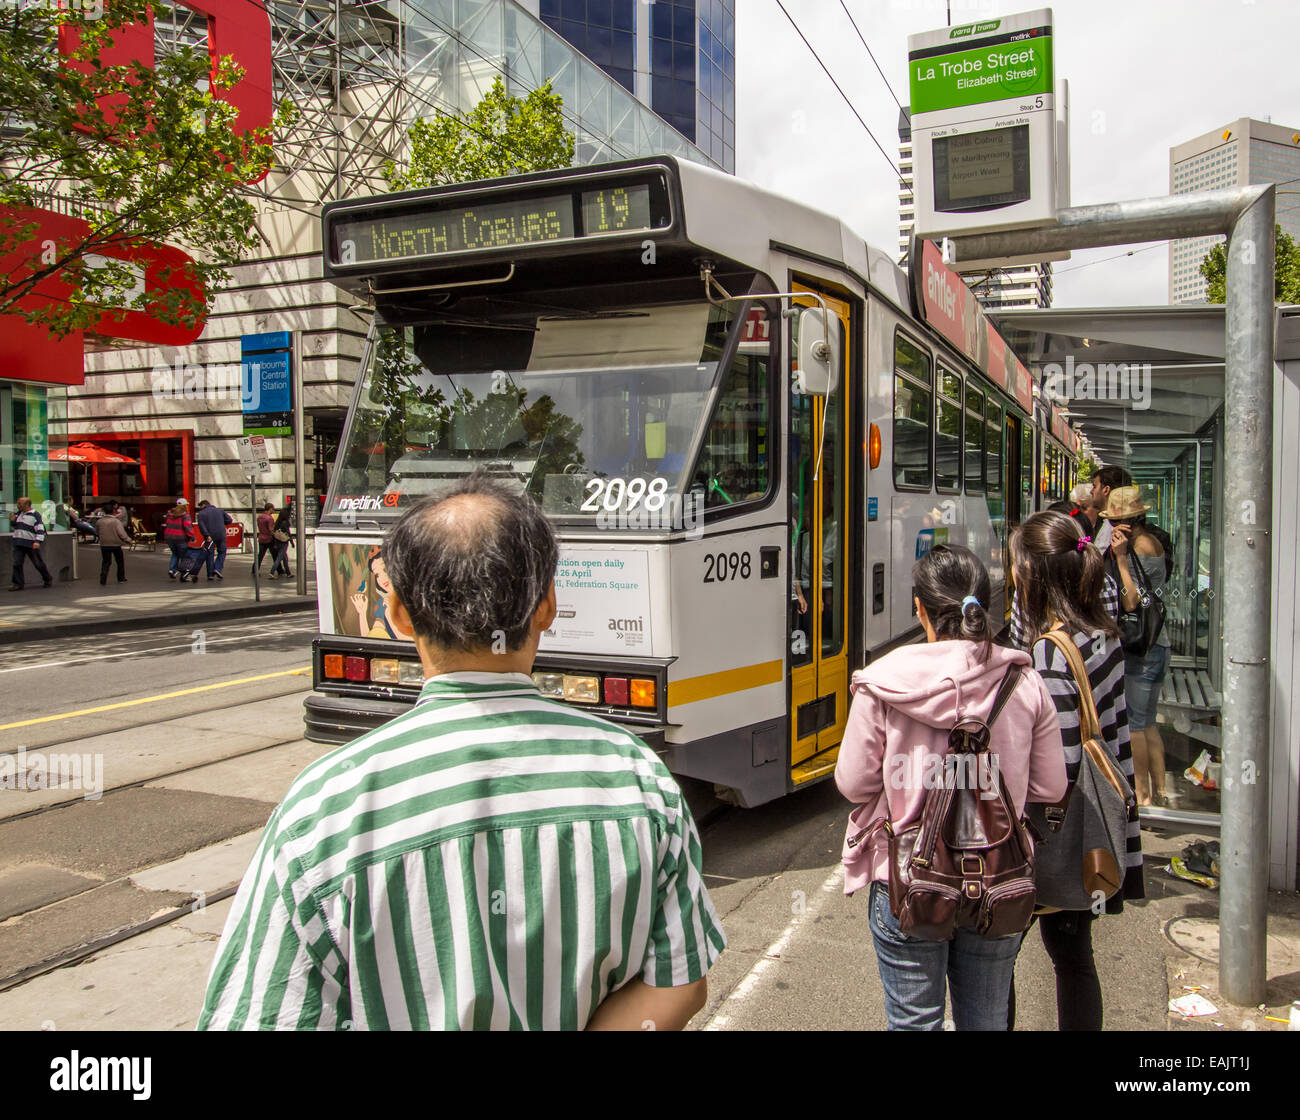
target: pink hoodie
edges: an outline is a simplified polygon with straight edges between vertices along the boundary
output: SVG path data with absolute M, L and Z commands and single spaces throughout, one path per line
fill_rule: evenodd
M 996 773 L 991 765 L 979 775 L 980 789 L 996 796 L 998 771 L 1019 814 L 1027 801 L 1054 803 L 1065 794 L 1067 783 L 1063 745 L 1056 708 L 1043 682 L 1024 652 L 993 645 L 987 662 L 979 662 L 980 645 L 963 639 L 900 647 L 853 676 L 851 686 L 854 697 L 835 772 L 836 784 L 846 798 L 859 804 L 850 815 L 842 861 L 846 866 L 845 893 L 851 894 L 875 881 L 888 882 L 888 839 L 882 828 L 869 843 L 850 848 L 846 842 L 879 817 L 887 815 L 897 832 L 917 824 L 940 758 L 947 753 L 948 734 L 960 715 L 987 719 L 1001 679 L 1012 664 L 1021 664 L 1026 670 L 991 731 L 990 753 L 996 760 Z

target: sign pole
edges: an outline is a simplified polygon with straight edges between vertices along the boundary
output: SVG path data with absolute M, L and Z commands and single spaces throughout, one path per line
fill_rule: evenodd
M 295 485 L 295 526 L 298 554 L 296 560 L 296 589 L 299 596 L 306 596 L 305 488 L 304 465 L 305 446 L 302 363 L 302 331 L 294 331 L 292 335 L 291 359 Z
M 252 516 L 253 532 L 252 536 L 253 570 L 253 582 L 255 597 L 255 602 L 260 602 L 260 587 L 258 558 L 259 548 L 259 542 L 257 528 L 256 483 L 256 476 L 253 472 L 249 474 L 250 487 L 250 503 L 252 510 Z

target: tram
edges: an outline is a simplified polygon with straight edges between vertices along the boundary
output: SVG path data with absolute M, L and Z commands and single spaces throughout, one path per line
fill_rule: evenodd
M 708 168 L 662 156 L 334 203 L 323 211 L 324 276 L 375 312 L 315 544 L 320 634 L 313 646 L 313 691 L 304 704 L 308 738 L 343 743 L 408 709 L 423 683 L 413 644 L 384 615 L 383 532 L 412 504 L 477 468 L 531 494 L 552 521 L 560 541 L 556 622 L 543 638 L 533 677 L 543 693 L 626 725 L 656 750 L 673 772 L 711 782 L 739 805 L 756 806 L 831 775 L 847 718 L 850 672 L 900 644 L 920 639 L 909 586 L 912 563 L 939 542 L 964 543 L 984 559 L 993 579 L 992 613 L 1006 615 L 1007 532 L 1026 515 L 1069 492 L 1079 443 L 1062 416 L 1036 398 L 1031 378 L 931 242 L 916 243 L 910 275 L 835 218 Z

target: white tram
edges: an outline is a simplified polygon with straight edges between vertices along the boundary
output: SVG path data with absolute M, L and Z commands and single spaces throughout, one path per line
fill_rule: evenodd
M 342 743 L 405 710 L 418 694 L 422 673 L 412 645 L 384 616 L 382 533 L 412 502 L 479 468 L 529 492 L 552 519 L 561 543 L 557 621 L 543 641 L 533 676 L 544 692 L 629 726 L 660 753 L 672 771 L 712 782 L 752 807 L 831 774 L 847 716 L 849 674 L 886 650 L 919 637 L 909 585 L 912 563 L 936 542 L 964 543 L 986 560 L 994 581 L 993 613 L 1005 611 L 1005 546 L 1009 526 L 1070 488 L 1076 440 L 1061 418 L 1035 404 L 1031 379 L 931 244 L 917 243 L 912 277 L 834 218 L 692 163 L 652 158 L 330 204 L 324 211 L 325 276 L 376 310 L 316 541 L 321 635 L 314 644 L 314 691 L 304 707 L 309 739 Z

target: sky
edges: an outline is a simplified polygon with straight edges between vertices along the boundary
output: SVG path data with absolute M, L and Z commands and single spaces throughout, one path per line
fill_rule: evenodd
M 1170 147 L 1245 116 L 1300 128 L 1300 5 L 1293 0 L 1056 0 L 1053 9 L 1056 77 L 1069 79 L 1072 206 L 1168 195 Z M 899 207 L 896 175 L 774 0 L 736 0 L 737 82 L 736 175 L 841 217 L 867 240 L 896 257 Z M 896 166 L 898 157 L 898 100 L 907 105 L 907 36 L 946 24 L 945 0 L 843 0 L 889 82 L 887 88 L 838 0 L 780 0 Z M 1168 304 L 1168 248 L 1163 244 L 1078 250 L 1055 266 L 1054 305 L 1061 308 Z M 991 0 L 951 0 L 953 25 L 1034 9 L 1033 3 Z

